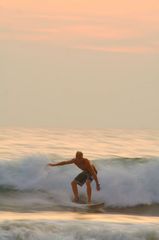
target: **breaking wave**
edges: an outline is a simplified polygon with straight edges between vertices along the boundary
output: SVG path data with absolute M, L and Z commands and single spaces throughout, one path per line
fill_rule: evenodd
M 56 167 L 47 167 L 48 162 L 52 161 L 52 162 L 65 160 L 61 156 L 53 155 L 51 159 L 44 155 L 37 155 L 35 156 L 27 156 L 23 159 L 8 161 L 10 160 L 0 160 L 0 206 L 4 206 L 7 202 L 11 206 L 14 202 L 20 206 L 30 204 L 35 205 L 42 204 L 46 206 L 51 204 L 60 205 L 66 204 L 71 202 L 71 197 L 72 195 L 70 183 L 73 178 L 79 173 L 79 169 L 75 166 L 71 165 Z M 96 159 L 95 164 L 98 170 L 98 175 L 101 185 L 101 191 L 97 192 L 95 188 L 95 182 L 92 183 L 93 189 L 93 201 L 104 201 L 107 206 L 112 207 L 131 207 L 143 204 L 151 205 L 154 204 L 159 204 L 159 158 L 145 159 L 110 158 L 108 159 Z M 83 196 L 85 192 L 85 187 L 78 189 Z

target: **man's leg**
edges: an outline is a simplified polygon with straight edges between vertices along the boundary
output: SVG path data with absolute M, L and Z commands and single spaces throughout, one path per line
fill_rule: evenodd
M 77 202 L 79 200 L 78 191 L 77 183 L 74 179 L 71 183 L 73 194 L 74 192 L 74 201 Z
M 91 192 L 92 194 L 91 182 L 88 178 L 86 181 L 86 184 L 87 194 L 88 200 L 88 204 L 92 203 L 91 202 Z

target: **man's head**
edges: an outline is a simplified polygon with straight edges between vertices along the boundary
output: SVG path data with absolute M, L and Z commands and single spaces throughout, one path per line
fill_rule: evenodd
M 76 154 L 76 158 L 78 159 L 82 159 L 83 157 L 83 153 L 79 151 L 77 151 Z

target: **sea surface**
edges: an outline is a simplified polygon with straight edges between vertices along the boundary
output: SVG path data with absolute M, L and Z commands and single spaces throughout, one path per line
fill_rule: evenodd
M 88 240 L 159 240 L 159 130 L 134 130 L 112 129 L 67 129 L 13 128 L 0 128 L 0 240 Z M 72 195 L 70 183 L 80 171 L 74 164 L 57 167 L 47 167 L 48 162 L 57 162 L 74 158 L 76 151 L 82 151 L 85 157 L 92 161 L 95 165 L 98 171 L 98 177 L 101 184 L 101 192 L 96 191 L 94 181 L 92 184 L 93 191 L 92 198 L 93 202 L 105 202 L 105 207 L 101 209 L 90 209 L 84 204 L 76 204 L 72 202 Z M 80 199 L 86 203 L 85 187 L 79 187 Z

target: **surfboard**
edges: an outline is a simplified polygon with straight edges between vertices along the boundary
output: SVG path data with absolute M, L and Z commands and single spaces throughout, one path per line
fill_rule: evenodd
M 75 207 L 77 209 L 79 208 L 80 209 L 92 211 L 104 211 L 106 206 L 105 207 L 105 203 L 101 201 L 97 202 L 93 202 L 90 204 L 88 204 L 86 196 L 81 194 L 79 200 L 76 202 L 73 201 L 73 199 L 71 199 L 70 207 Z
M 96 203 L 92 203 L 90 204 L 77 202 L 77 203 L 74 202 L 70 205 L 73 207 L 81 209 L 83 209 L 87 210 L 85 209 L 97 211 L 103 209 L 104 209 L 105 205 L 105 203 L 103 202 Z
M 95 209 L 105 208 L 103 207 L 105 206 L 104 202 L 102 202 L 98 203 L 86 204 L 88 208 Z

